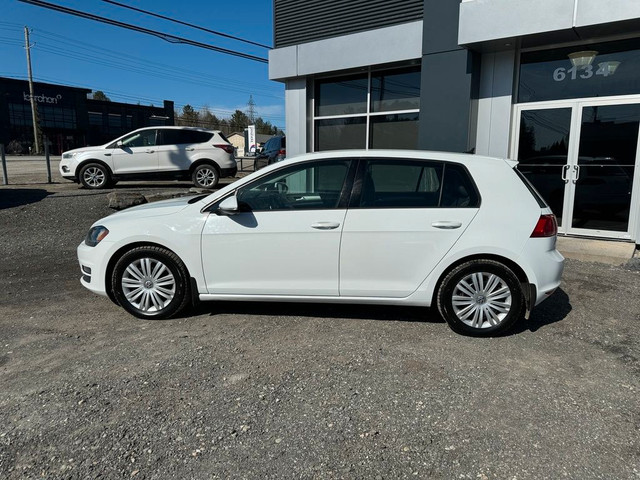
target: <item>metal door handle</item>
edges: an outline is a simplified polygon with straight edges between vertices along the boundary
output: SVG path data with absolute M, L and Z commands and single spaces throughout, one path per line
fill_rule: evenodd
M 568 179 L 567 174 L 570 168 L 570 165 L 564 165 L 562 168 L 562 180 L 566 183 L 568 183 L 569 180 Z
M 324 230 L 330 230 L 338 228 L 340 225 L 340 223 L 334 222 L 317 222 L 311 225 L 311 227 L 315 229 Z
M 573 181 L 574 185 L 579 179 L 580 173 L 580 166 L 576 165 L 574 165 L 574 171 L 575 173 Z
M 449 221 L 438 221 L 432 223 L 432 226 L 436 228 L 443 229 L 456 229 L 461 227 L 462 223 L 461 222 Z

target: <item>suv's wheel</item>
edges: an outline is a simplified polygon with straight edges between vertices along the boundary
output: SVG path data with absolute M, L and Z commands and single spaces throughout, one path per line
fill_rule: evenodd
M 493 260 L 471 260 L 456 267 L 444 278 L 438 291 L 437 299 L 438 309 L 451 328 L 458 333 L 475 336 L 489 336 L 504 332 L 513 326 L 515 322 L 522 318 L 525 302 L 520 282 L 515 274 L 506 266 Z
M 195 168 L 192 174 L 192 180 L 195 186 L 201 188 L 212 188 L 216 187 L 219 181 L 219 175 L 218 171 L 216 167 L 210 164 L 201 164 Z
M 109 170 L 104 166 L 98 163 L 89 163 L 82 167 L 79 174 L 79 180 L 85 188 L 92 189 L 98 189 L 107 188 L 112 182 Z
M 127 311 L 137 317 L 145 319 L 161 319 L 168 318 L 178 313 L 187 305 L 189 298 L 189 277 L 186 267 L 176 254 L 170 251 L 160 247 L 143 246 L 130 250 L 119 259 L 114 268 L 112 276 L 112 285 L 113 293 L 118 303 Z

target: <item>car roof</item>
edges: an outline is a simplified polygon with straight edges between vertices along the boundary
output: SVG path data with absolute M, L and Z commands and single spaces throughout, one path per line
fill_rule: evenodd
M 198 131 L 210 133 L 220 133 L 220 130 L 212 130 L 199 127 L 183 126 L 148 126 L 150 127 L 145 127 L 134 130 L 135 131 L 140 131 L 153 129 L 182 130 Z
M 304 161 L 320 158 L 388 158 L 429 160 L 448 161 L 460 163 L 467 166 L 480 162 L 490 164 L 507 163 L 513 167 L 519 162 L 503 158 L 492 157 L 466 153 L 458 153 L 422 150 L 394 150 L 372 149 L 366 150 L 355 149 L 353 150 L 340 150 L 319 152 L 304 154 L 288 158 L 293 162 Z

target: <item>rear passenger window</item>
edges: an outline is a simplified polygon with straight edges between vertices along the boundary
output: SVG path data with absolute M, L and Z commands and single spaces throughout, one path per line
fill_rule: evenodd
M 381 208 L 438 207 L 442 182 L 443 164 L 435 162 L 427 162 L 403 160 L 372 160 L 367 162 L 363 178 L 360 202 L 360 207 L 368 208 L 375 207 Z
M 367 208 L 474 208 L 479 206 L 479 198 L 476 188 L 467 171 L 463 166 L 457 164 L 432 161 L 400 160 L 368 160 L 363 175 L 359 207 Z
M 213 133 L 190 130 L 170 129 L 165 129 L 161 131 L 162 135 L 162 145 L 173 145 L 188 144 L 203 143 L 208 141 L 213 137 Z
M 479 206 L 479 197 L 476 189 L 466 169 L 460 165 L 448 163 L 445 167 L 442 195 L 440 206 L 444 208 L 458 207 L 461 208 L 475 208 Z

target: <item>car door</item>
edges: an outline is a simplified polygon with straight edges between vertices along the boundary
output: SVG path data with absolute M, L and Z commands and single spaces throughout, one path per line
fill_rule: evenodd
M 159 130 L 158 161 L 160 172 L 183 171 L 189 170 L 191 163 L 191 158 L 197 150 L 202 148 L 201 144 L 206 141 L 210 140 L 212 136 L 210 133 L 191 130 L 172 129 L 167 128 Z
M 156 173 L 158 169 L 158 159 L 156 141 L 157 129 L 145 129 L 133 132 L 119 141 L 117 146 L 111 151 L 114 168 L 114 173 L 122 175 L 143 173 Z
M 348 200 L 349 179 L 355 174 L 351 160 L 333 159 L 311 161 L 285 167 L 269 173 L 240 188 L 236 193 L 240 210 L 238 214 L 228 216 L 211 213 L 206 221 L 202 236 L 202 260 L 209 294 L 328 296 L 337 296 L 340 238 Z
M 405 297 L 413 293 L 460 237 L 478 212 L 479 196 L 465 168 L 457 164 L 431 161 L 392 159 L 362 159 L 354 193 L 344 224 L 340 258 L 340 295 L 358 297 Z

